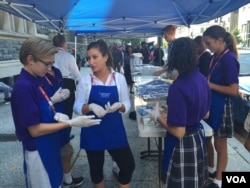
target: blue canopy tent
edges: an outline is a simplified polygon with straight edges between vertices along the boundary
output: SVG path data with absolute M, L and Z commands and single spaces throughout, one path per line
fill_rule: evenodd
M 165 0 L 81 0 L 0 0 L 0 9 L 17 16 L 47 27 L 55 29 L 61 32 L 68 30 L 74 30 L 76 35 L 95 36 L 97 38 L 124 38 L 160 36 L 162 28 L 169 24 L 181 25 L 189 27 L 190 25 L 199 24 L 217 18 L 237 9 L 250 2 L 250 0 Z

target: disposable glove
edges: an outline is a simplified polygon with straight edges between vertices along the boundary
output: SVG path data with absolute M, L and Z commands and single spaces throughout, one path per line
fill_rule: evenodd
M 111 106 L 109 101 L 105 106 L 105 108 L 107 112 L 107 113 L 111 113 L 117 111 L 119 109 L 121 109 L 119 108 L 123 105 L 122 104 L 121 102 L 117 102 L 112 105 Z
M 67 89 L 63 89 L 60 87 L 54 94 L 51 98 L 50 98 L 53 104 L 58 103 L 56 102 L 60 102 L 68 98 L 70 94 L 70 91 Z
M 105 116 L 107 112 L 105 112 L 107 111 L 103 109 L 103 107 L 94 103 L 90 103 L 92 104 L 89 104 L 89 111 L 93 111 L 97 116 L 98 118 L 99 116 L 99 118 L 104 116 L 104 114 Z
M 54 119 L 59 122 L 69 120 L 69 119 L 68 115 L 61 113 L 57 112 L 54 116 Z
M 159 103 L 157 102 L 155 107 L 151 112 L 150 110 L 150 115 L 152 119 L 156 122 L 157 122 L 157 118 L 160 116 Z
M 63 115 L 65 114 L 57 113 L 56 113 L 54 117 L 54 119 L 58 121 L 59 122 L 65 122 L 69 123 L 70 126 L 83 127 L 87 127 L 100 124 L 101 120 L 102 119 L 92 119 L 96 116 L 92 115 L 84 116 L 79 116 L 70 120 L 66 120 L 66 118 L 64 119 L 62 115 Z M 65 116 L 67 116 L 66 114 Z

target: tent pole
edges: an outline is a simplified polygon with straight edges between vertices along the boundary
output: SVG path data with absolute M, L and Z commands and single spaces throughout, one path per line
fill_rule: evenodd
M 74 51 L 75 55 L 75 59 L 77 57 L 76 55 L 77 53 L 77 49 L 78 51 L 77 46 L 77 36 L 75 34 L 75 53 Z

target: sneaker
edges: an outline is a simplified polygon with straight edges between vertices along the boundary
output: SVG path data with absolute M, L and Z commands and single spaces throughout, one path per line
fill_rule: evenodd
M 207 188 L 219 188 L 218 184 L 214 183 L 212 183 L 208 185 Z
M 72 183 L 69 184 L 65 182 L 63 182 L 63 187 L 66 188 L 77 187 L 83 184 L 84 180 L 84 178 L 83 177 L 79 177 L 75 178 L 72 177 L 72 181 L 73 179 Z
M 118 176 L 120 170 L 118 166 L 113 166 L 112 169 L 113 173 L 117 176 Z
M 208 177 L 210 180 L 214 180 L 216 176 L 216 171 L 213 173 L 209 173 Z

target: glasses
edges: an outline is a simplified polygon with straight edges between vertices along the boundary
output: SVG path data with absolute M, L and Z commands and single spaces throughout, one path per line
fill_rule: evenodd
M 39 61 L 45 65 L 46 67 L 50 67 L 53 66 L 54 62 L 46 62 L 40 59 L 37 60 Z

